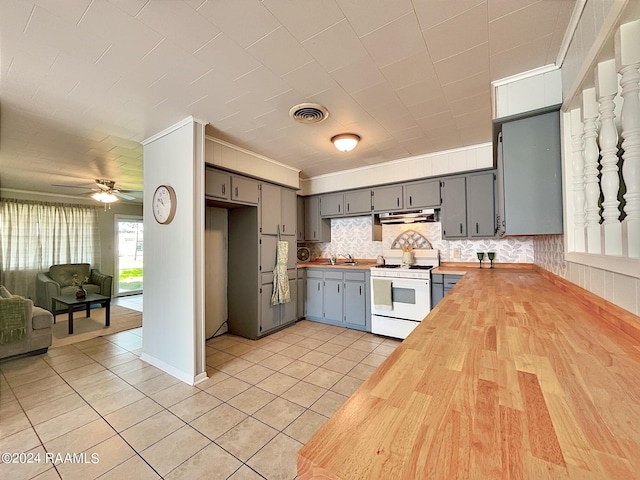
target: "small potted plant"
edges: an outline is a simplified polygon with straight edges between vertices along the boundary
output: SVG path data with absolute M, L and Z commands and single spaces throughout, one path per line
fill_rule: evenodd
M 73 285 L 78 287 L 76 291 L 76 298 L 81 299 L 86 297 L 87 296 L 87 292 L 85 288 L 84 289 L 84 284 L 88 282 L 89 278 L 90 277 L 86 276 L 81 280 L 79 279 L 77 273 L 73 275 L 72 283 Z

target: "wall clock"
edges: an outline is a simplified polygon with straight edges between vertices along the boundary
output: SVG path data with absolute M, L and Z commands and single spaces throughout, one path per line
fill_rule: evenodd
M 161 224 L 169 224 L 173 219 L 175 215 L 177 199 L 174 189 L 170 186 L 164 185 L 159 185 L 155 191 L 153 196 L 152 207 L 155 220 Z

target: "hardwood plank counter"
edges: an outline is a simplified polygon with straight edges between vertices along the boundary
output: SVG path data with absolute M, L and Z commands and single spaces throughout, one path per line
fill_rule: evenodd
M 640 478 L 640 343 L 610 326 L 576 296 L 561 290 L 536 270 L 470 269 L 457 285 L 372 375 L 321 428 L 298 453 L 298 478 L 350 479 L 599 479 Z

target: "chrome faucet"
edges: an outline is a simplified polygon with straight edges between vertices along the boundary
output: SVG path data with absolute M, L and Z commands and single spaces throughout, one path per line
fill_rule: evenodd
M 354 259 L 352 255 L 350 254 L 339 254 L 339 256 L 345 257 L 349 263 L 353 263 L 354 261 Z

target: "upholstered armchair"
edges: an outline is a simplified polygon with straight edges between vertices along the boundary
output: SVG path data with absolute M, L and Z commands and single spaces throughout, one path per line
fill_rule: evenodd
M 74 285 L 74 279 L 83 280 L 88 277 L 88 282 L 83 285 L 88 293 L 95 293 L 110 297 L 112 286 L 112 276 L 104 274 L 95 269 L 90 269 L 90 265 L 85 263 L 78 263 L 76 264 L 64 264 L 51 266 L 49 272 L 41 272 L 37 274 L 36 281 L 36 305 L 46 309 L 55 314 L 61 312 L 56 310 L 50 297 L 64 295 L 74 295 L 78 287 Z
M 4 287 L 0 286 L 0 359 L 26 354 L 36 354 L 45 353 L 52 342 L 52 333 L 53 315 L 44 309 L 33 306 L 32 300 L 10 294 Z

